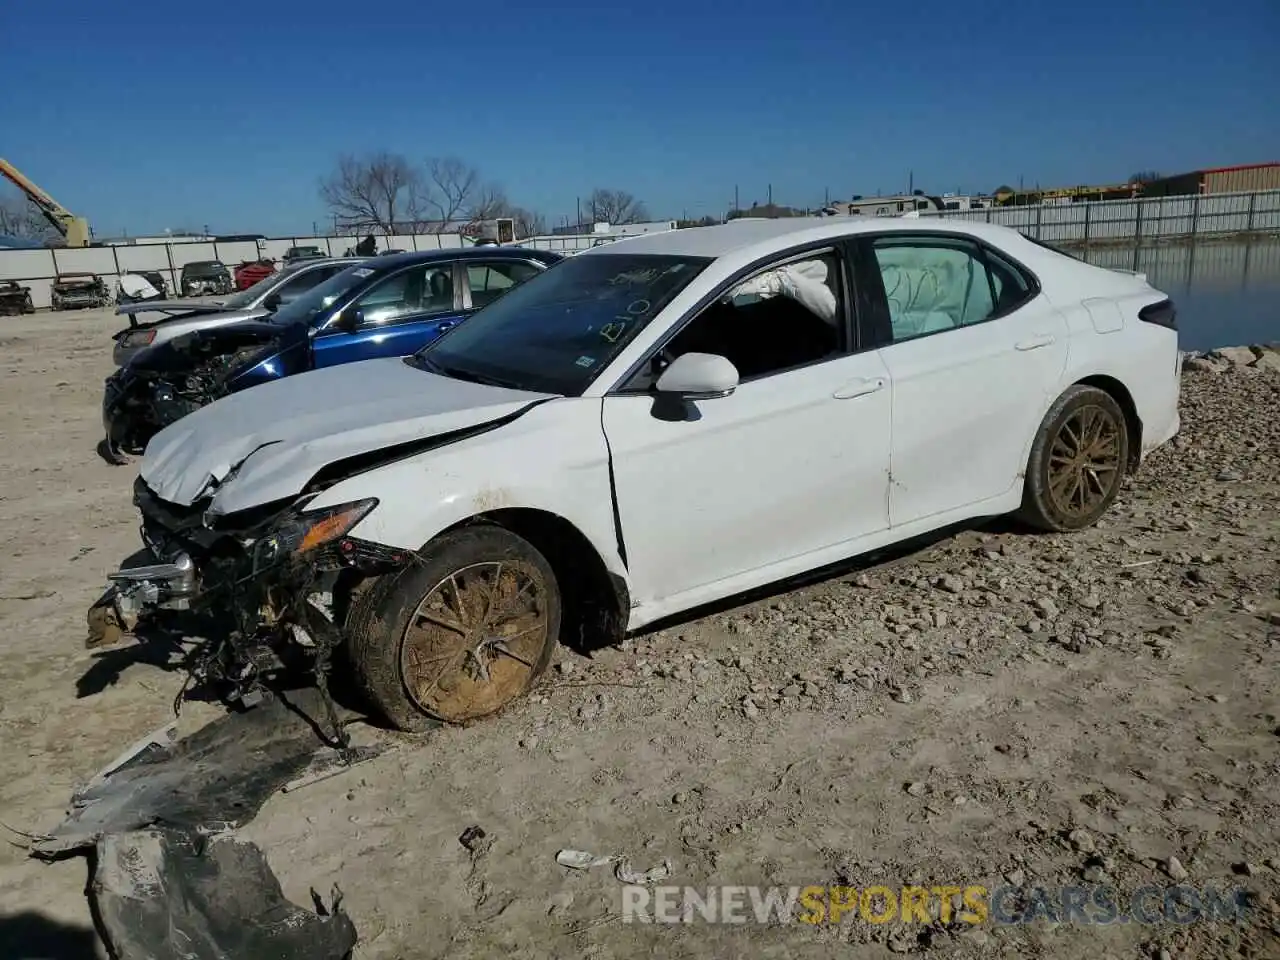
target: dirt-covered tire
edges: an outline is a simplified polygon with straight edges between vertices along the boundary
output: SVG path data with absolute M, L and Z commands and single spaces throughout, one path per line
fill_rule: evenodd
M 544 556 L 531 543 L 499 526 L 475 525 L 448 532 L 426 546 L 418 561 L 394 576 L 383 577 L 355 603 L 348 619 L 348 655 L 357 686 L 368 702 L 398 729 L 416 733 L 443 723 L 463 724 L 494 714 L 527 691 L 552 662 L 561 624 L 561 595 L 554 573 Z
M 1112 396 L 1099 388 L 1075 384 L 1061 395 L 1046 414 L 1032 445 L 1025 476 L 1023 502 L 1017 517 L 1032 527 L 1053 532 L 1066 532 L 1090 527 L 1104 514 L 1118 495 L 1129 459 L 1129 436 L 1124 412 Z

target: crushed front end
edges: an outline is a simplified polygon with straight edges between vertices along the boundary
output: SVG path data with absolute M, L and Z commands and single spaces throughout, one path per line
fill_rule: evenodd
M 118 465 L 127 462 L 127 455 L 142 455 L 150 438 L 165 427 L 231 391 L 231 378 L 245 361 L 271 348 L 272 342 L 253 332 L 238 332 L 217 336 L 195 333 L 157 346 L 109 375 L 104 382 L 102 417 L 107 458 Z
M 188 663 L 194 682 L 215 685 L 225 700 L 252 703 L 261 695 L 263 684 L 283 670 L 312 669 L 323 690 L 330 652 L 342 639 L 342 626 L 351 597 L 372 578 L 404 567 L 412 555 L 347 536 L 348 532 L 377 505 L 374 499 L 312 511 L 305 509 L 312 493 L 233 515 L 216 516 L 207 510 L 209 499 L 184 508 L 158 499 L 140 478 L 135 482 L 134 501 L 140 510 L 147 562 L 109 574 L 106 592 L 88 611 L 88 647 L 104 646 L 130 636 L 144 642 L 164 636 L 201 637 Z

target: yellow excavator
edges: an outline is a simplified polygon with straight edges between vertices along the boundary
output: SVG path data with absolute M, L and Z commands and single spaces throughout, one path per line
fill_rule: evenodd
M 90 245 L 90 230 L 88 222 L 85 218 L 75 216 L 6 160 L 0 158 L 0 174 L 12 182 L 30 199 L 64 239 L 67 247 L 86 247 Z

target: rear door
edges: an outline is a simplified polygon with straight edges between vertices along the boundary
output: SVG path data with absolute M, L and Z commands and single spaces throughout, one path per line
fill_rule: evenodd
M 859 272 L 866 288 L 871 291 L 879 319 L 874 333 L 893 385 L 889 508 L 892 526 L 899 526 L 1002 496 L 1020 482 L 1028 445 L 1051 398 L 1056 395 L 1067 358 L 1068 330 L 1065 318 L 1045 299 L 1033 274 L 1007 256 L 971 237 L 949 234 L 896 232 L 860 238 Z
M 459 264 L 452 261 L 434 261 L 408 267 L 381 280 L 360 296 L 343 314 L 355 312 L 356 329 L 352 331 L 331 328 L 318 334 L 313 341 L 314 365 L 320 367 L 378 358 L 409 355 L 433 340 L 462 319 L 466 312 L 461 285 L 466 281 Z
M 461 265 L 467 279 L 464 288 L 464 306 L 470 311 L 478 310 L 491 303 L 516 286 L 530 279 L 545 269 L 529 261 L 502 259 L 495 259 L 491 261 L 467 261 Z

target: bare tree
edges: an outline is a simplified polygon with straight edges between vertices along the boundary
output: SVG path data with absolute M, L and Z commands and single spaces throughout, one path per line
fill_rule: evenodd
M 24 195 L 16 196 L 0 196 L 0 235 L 5 235 L 44 245 L 53 244 L 61 240 L 61 235 L 50 223 L 36 206 Z
M 1127 182 L 1143 184 L 1150 183 L 1162 179 L 1162 174 L 1157 171 L 1151 170 L 1141 171 L 1131 174 Z
M 422 176 L 403 156 L 382 151 L 365 157 L 344 156 L 339 159 L 336 172 L 321 183 L 320 193 L 341 226 L 361 231 L 379 231 L 387 235 L 393 234 L 402 223 L 416 224 L 420 218 L 420 205 L 424 191 Z
M 606 222 L 612 224 L 624 224 L 640 222 L 649 217 L 644 203 L 626 191 L 596 188 L 588 199 L 588 209 L 594 222 Z
M 479 218 L 473 215 L 473 205 L 484 188 L 481 183 L 478 170 L 453 157 L 428 159 L 426 166 L 427 172 L 423 190 L 420 197 L 423 210 L 433 222 L 436 232 L 441 232 L 458 222 L 471 222 Z
M 503 215 L 513 218 L 516 236 L 520 239 L 543 235 L 547 232 L 545 217 L 541 214 L 519 207 L 513 207 Z

